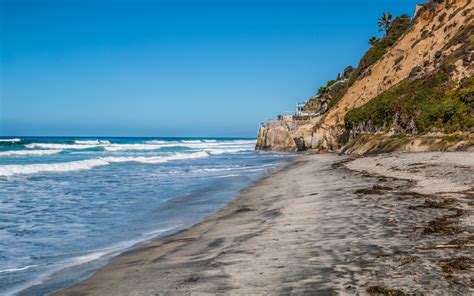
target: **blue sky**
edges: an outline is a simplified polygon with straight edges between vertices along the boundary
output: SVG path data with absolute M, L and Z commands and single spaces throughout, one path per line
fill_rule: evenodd
M 417 1 L 410 0 L 272 1 L 224 1 L 150 1 L 76 0 L 50 1 L 0 0 L 0 135 L 143 136 L 206 136 L 255 137 L 258 124 L 280 113 L 293 111 L 295 103 L 312 96 L 320 85 L 333 78 L 348 65 L 355 65 L 368 47 L 367 41 L 371 35 L 378 35 L 377 19 L 385 10 L 397 15 L 404 13 L 412 15 Z

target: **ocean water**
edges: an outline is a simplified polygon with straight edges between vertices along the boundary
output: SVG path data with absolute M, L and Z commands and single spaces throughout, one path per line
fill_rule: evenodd
M 112 257 L 135 245 L 157 237 L 170 234 L 195 224 L 225 205 L 242 189 L 250 185 L 276 167 L 289 161 L 291 156 L 286 154 L 258 153 L 254 151 L 255 140 L 243 139 L 133 138 L 9 138 L 0 138 L 0 295 L 17 294 L 40 295 L 75 283 L 85 278 Z

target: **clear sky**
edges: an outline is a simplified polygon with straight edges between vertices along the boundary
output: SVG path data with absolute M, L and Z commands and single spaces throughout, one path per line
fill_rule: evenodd
M 356 65 L 363 52 L 367 51 L 369 37 L 378 34 L 377 19 L 385 10 L 397 15 L 404 13 L 412 15 L 418 1 L 410 0 L 271 1 L 259 0 L 183 1 L 43 0 L 0 0 L 0 135 L 143 136 L 218 136 L 255 137 L 259 123 L 284 112 L 292 112 L 296 102 L 312 96 L 320 85 L 333 78 L 348 65 Z

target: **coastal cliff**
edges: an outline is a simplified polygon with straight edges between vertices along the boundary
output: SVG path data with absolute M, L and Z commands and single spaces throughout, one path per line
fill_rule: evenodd
M 319 152 L 336 151 L 347 153 L 362 154 L 400 150 L 408 151 L 459 150 L 472 149 L 474 126 L 474 80 L 473 75 L 474 43 L 473 4 L 471 0 L 442 1 L 433 1 L 417 6 L 413 19 L 405 15 L 395 18 L 387 25 L 385 35 L 380 39 L 373 37 L 369 42 L 371 46 L 361 59 L 357 68 L 348 67 L 338 76 L 319 89 L 317 94 L 307 101 L 301 111 L 292 116 L 280 116 L 278 124 L 271 122 L 260 128 L 256 150 L 294 151 L 311 150 Z
M 257 142 L 256 147 L 261 150 L 284 151 L 297 151 L 298 149 L 295 141 L 292 136 L 290 132 L 290 128 L 286 122 L 282 121 L 269 121 L 266 125 L 262 125 L 259 129 Z

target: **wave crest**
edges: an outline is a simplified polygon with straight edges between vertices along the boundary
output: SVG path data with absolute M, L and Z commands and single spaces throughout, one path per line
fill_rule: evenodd
M 95 167 L 108 165 L 112 163 L 134 162 L 150 164 L 155 164 L 178 160 L 195 159 L 209 156 L 208 152 L 200 151 L 201 152 L 189 153 L 176 153 L 171 155 L 150 157 L 108 157 L 98 158 L 76 161 L 56 163 L 38 164 L 12 165 L 8 165 L 0 166 L 0 176 L 10 176 L 22 174 L 32 174 L 44 172 L 66 172 L 93 169 Z
M 24 145 L 26 148 L 35 149 L 33 148 L 53 149 L 65 149 L 63 150 L 70 149 L 87 149 L 99 147 L 101 145 L 95 145 L 97 144 L 92 145 L 80 144 L 67 144 L 47 143 L 33 143 Z
M 16 143 L 21 142 L 21 139 L 17 138 L 14 138 L 10 139 L 0 139 L 0 142 L 7 143 Z
M 75 140 L 74 142 L 75 144 L 84 145 L 93 145 L 106 144 L 110 144 L 110 141 L 106 140 Z
M 0 157 L 21 156 L 37 156 L 50 155 L 57 154 L 63 151 L 64 150 L 58 149 L 53 149 L 49 150 L 16 150 L 4 151 L 0 152 Z

